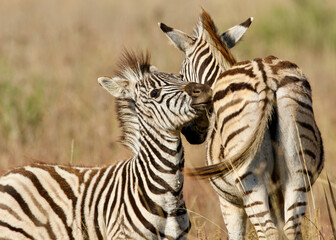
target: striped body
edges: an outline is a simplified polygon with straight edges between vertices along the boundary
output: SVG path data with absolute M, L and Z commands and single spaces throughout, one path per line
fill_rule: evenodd
M 215 84 L 213 99 L 214 104 L 213 125 L 210 129 L 208 137 L 207 162 L 209 166 L 217 164 L 217 168 L 207 168 L 204 172 L 213 174 L 231 169 L 222 164 L 229 160 L 235 168 L 231 174 L 212 179 L 211 183 L 218 194 L 225 200 L 220 200 L 224 218 L 228 224 L 231 220 L 231 216 L 225 215 L 234 204 L 238 208 L 244 206 L 247 216 L 255 227 L 260 239 L 265 237 L 278 239 L 278 235 L 276 230 L 275 209 L 281 207 L 275 204 L 282 204 L 279 199 L 273 202 L 269 203 L 269 194 L 274 198 L 279 198 L 278 193 L 282 194 L 284 199 L 284 209 L 280 212 L 284 217 L 283 231 L 289 239 L 299 239 L 300 226 L 307 202 L 307 193 L 322 170 L 324 160 L 322 139 L 314 118 L 310 85 L 300 69 L 294 64 L 271 56 L 264 59 L 257 59 L 236 64 L 229 70 L 222 74 Z M 242 219 L 244 211 L 239 211 Z M 269 208 L 273 203 L 273 209 Z
M 105 168 L 80 168 L 46 165 L 34 165 L 14 170 L 8 175 L 1 179 L 1 207 L 0 234 L 1 238 L 10 239 L 118 239 L 126 238 L 137 239 L 156 239 L 160 236 L 173 239 L 180 238 L 189 231 L 189 221 L 182 196 L 182 185 L 177 183 L 184 181 L 178 165 L 174 168 L 177 182 L 172 186 L 152 173 L 155 180 L 143 179 L 143 176 L 148 174 L 145 167 L 139 169 L 139 159 L 133 159 Z M 169 189 L 165 189 L 162 185 L 168 185 Z M 170 207 L 166 206 L 166 202 L 170 203 Z
M 182 126 L 202 113 L 209 104 L 211 92 L 209 87 L 194 83 L 185 83 L 173 75 L 153 71 L 149 64 L 149 58 L 126 53 L 116 78 L 99 77 L 99 82 L 109 93 L 118 98 L 119 117 L 124 131 L 124 143 L 132 149 L 134 157 L 111 166 L 99 168 L 90 168 L 40 164 L 22 167 L 10 171 L 0 178 L 0 239 L 105 239 L 185 239 L 190 228 L 190 224 L 182 194 L 184 156 L 180 136 Z
M 271 56 L 266 58 L 236 63 L 225 43 L 218 47 L 220 42 L 213 23 L 208 14 L 203 12 L 194 38 L 184 50 L 186 57 L 182 64 L 181 73 L 186 81 L 195 81 L 209 84 L 213 90 L 213 112 L 208 133 L 207 162 L 208 166 L 191 171 L 190 175 L 206 177 L 212 177 L 210 181 L 219 196 L 223 217 L 227 227 L 230 239 L 243 239 L 245 233 L 247 216 L 255 228 L 259 238 L 278 239 L 279 235 L 278 229 L 282 227 L 288 239 L 300 239 L 300 226 L 307 202 L 307 193 L 323 168 L 323 146 L 321 137 L 314 118 L 310 85 L 300 69 L 294 64 Z M 196 131 L 191 135 L 204 139 L 205 130 L 199 131 L 199 126 L 206 127 L 205 120 L 187 127 Z M 174 43 L 180 35 L 178 44 L 186 40 L 185 36 L 181 36 L 180 31 L 171 28 L 170 32 L 165 32 Z M 276 210 L 283 207 L 279 214 L 283 216 L 284 227 L 276 219 Z M 274 205 L 280 203 L 281 195 L 284 199 L 284 206 Z

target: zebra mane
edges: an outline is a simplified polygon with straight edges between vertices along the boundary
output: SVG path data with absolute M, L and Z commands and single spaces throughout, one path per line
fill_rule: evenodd
M 195 32 L 196 38 L 204 37 L 206 41 L 214 51 L 212 51 L 214 55 L 221 62 L 219 62 L 221 66 L 230 67 L 234 64 L 236 63 L 236 61 L 234 57 L 231 53 L 225 42 L 222 41 L 217 31 L 217 28 L 209 14 L 202 8 L 202 12 L 198 23 Z
M 141 53 L 135 53 L 135 52 L 124 49 L 123 52 L 122 57 L 118 64 L 117 63 L 118 69 L 115 73 L 115 75 L 121 78 L 128 79 L 136 82 L 142 79 L 143 79 L 146 74 L 150 73 L 150 55 L 148 51 L 145 54 Z
M 134 154 L 136 153 L 138 149 L 139 127 L 138 117 L 135 110 L 135 104 L 134 100 L 130 99 L 117 99 L 116 106 L 117 106 L 118 116 L 119 123 L 122 130 L 122 136 L 120 137 L 120 141 L 127 147 L 131 149 Z
M 137 114 L 135 110 L 135 103 L 133 99 L 122 99 L 118 98 L 116 102 L 118 114 L 118 118 L 122 131 L 122 135 L 120 141 L 127 147 L 131 149 L 134 154 L 138 151 L 139 125 L 138 118 Z M 147 51 L 146 54 L 136 54 L 130 51 L 124 50 L 121 61 L 118 64 L 118 69 L 115 73 L 116 76 L 122 78 L 131 80 L 135 82 L 139 81 L 145 77 L 145 75 L 150 73 L 150 55 Z

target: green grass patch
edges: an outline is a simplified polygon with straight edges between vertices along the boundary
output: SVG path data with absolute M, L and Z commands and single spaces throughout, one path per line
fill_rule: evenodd
M 336 9 L 329 6 L 325 1 L 317 0 L 294 0 L 290 5 L 282 6 L 279 5 L 272 8 L 270 12 L 266 14 L 263 19 L 257 20 L 261 23 L 256 28 L 257 36 L 261 38 L 271 49 L 274 42 L 278 42 L 280 41 L 291 46 L 297 46 L 311 48 L 315 50 L 319 50 L 326 48 L 329 50 L 336 51 Z
M 34 77 L 29 79 L 29 84 L 33 84 L 31 86 L 27 87 L 22 86 L 28 84 L 20 84 L 11 80 L 12 75 L 10 69 L 6 68 L 2 65 L 0 68 L 1 77 L 0 82 L 0 135 L 3 140 L 17 140 L 23 143 L 32 139 L 33 139 L 38 132 L 37 129 L 43 120 L 45 109 L 45 99 L 43 79 L 39 77 Z

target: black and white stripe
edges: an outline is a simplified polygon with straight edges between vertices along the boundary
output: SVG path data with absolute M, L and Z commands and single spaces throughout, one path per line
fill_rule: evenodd
M 184 156 L 179 132 L 183 125 L 202 113 L 208 107 L 211 97 L 211 88 L 195 83 L 184 83 L 175 75 L 151 71 L 148 57 L 126 53 L 117 76 L 113 78 L 104 77 L 99 79 L 99 83 L 109 92 L 118 99 L 119 118 L 123 127 L 125 144 L 133 149 L 134 157 L 111 166 L 90 168 L 43 164 L 35 164 L 12 170 L 0 178 L 0 239 L 6 239 L 160 239 L 185 239 L 190 228 L 190 224 L 182 193 Z
M 182 45 L 188 37 L 192 39 L 183 50 L 186 57 L 182 64 L 181 71 L 185 80 L 210 84 L 213 90 L 213 112 L 208 133 L 207 162 L 208 166 L 191 171 L 190 175 L 206 177 L 211 177 L 211 183 L 219 196 L 223 215 L 231 239 L 244 239 L 246 215 L 255 227 L 259 238 L 278 239 L 278 232 L 275 225 L 274 212 L 270 210 L 269 196 L 278 197 L 278 193 L 282 194 L 284 199 L 283 211 L 285 224 L 283 230 L 289 239 L 300 239 L 300 226 L 307 202 L 307 193 L 322 169 L 324 160 L 322 139 L 314 118 L 310 85 L 300 69 L 294 64 L 288 61 L 284 61 L 272 56 L 266 58 L 236 63 L 229 51 L 228 46 L 232 45 L 230 39 L 225 43 L 217 40 L 222 38 L 217 33 L 213 22 L 207 13 L 203 11 L 196 30 L 196 36 L 190 37 L 178 30 L 171 28 L 166 34 L 177 46 Z M 197 143 L 205 139 L 207 122 L 203 119 L 196 119 L 184 132 L 188 141 Z M 245 23 L 241 25 L 246 28 L 250 25 Z M 202 140 L 198 141 L 191 138 L 197 138 Z

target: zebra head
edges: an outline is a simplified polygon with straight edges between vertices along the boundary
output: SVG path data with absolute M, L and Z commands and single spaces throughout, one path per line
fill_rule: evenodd
M 125 52 L 123 60 L 119 65 L 120 67 L 115 77 L 111 78 L 107 77 L 102 77 L 98 79 L 99 83 L 111 94 L 118 99 L 119 102 L 128 103 L 122 104 L 123 108 L 129 108 L 119 110 L 119 118 L 123 125 L 128 124 L 129 120 L 138 124 L 128 125 L 128 126 L 141 128 L 141 126 L 147 126 L 163 132 L 173 133 L 177 135 L 183 126 L 204 112 L 211 105 L 211 88 L 206 85 L 183 82 L 179 76 L 158 71 L 149 64 L 149 55 L 140 55 L 138 56 L 133 53 Z M 123 129 L 128 132 L 132 132 L 132 129 Z
M 173 43 L 178 48 L 185 54 L 185 58 L 182 63 L 180 73 L 184 81 L 192 82 L 205 83 L 213 87 L 216 80 L 222 72 L 231 67 L 236 61 L 231 53 L 229 49 L 236 45 L 241 39 L 252 22 L 254 18 L 250 18 L 238 25 L 232 27 L 219 36 L 215 25 L 208 13 L 203 10 L 196 28 L 194 36 L 190 36 L 180 30 L 174 29 L 162 23 L 158 23 L 161 29 Z M 199 144 L 204 142 L 207 136 L 207 129 L 209 125 L 209 121 L 208 116 L 204 114 L 190 123 L 182 129 L 182 132 L 185 136 L 188 142 L 192 144 Z
M 180 72 L 184 80 L 193 82 L 206 83 L 211 87 L 219 75 L 219 74 L 231 67 L 236 61 L 229 49 L 235 46 L 241 39 L 252 22 L 253 18 L 249 18 L 244 22 L 229 29 L 220 35 L 217 32 L 217 28 L 208 13 L 203 10 L 198 22 L 194 35 L 190 36 L 179 30 L 170 27 L 162 23 L 158 23 L 161 29 L 177 48 L 184 52 L 185 58 L 181 66 L 181 70 Z

